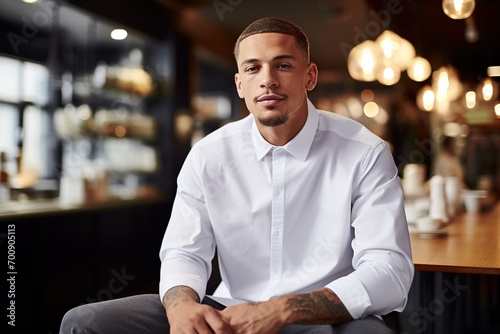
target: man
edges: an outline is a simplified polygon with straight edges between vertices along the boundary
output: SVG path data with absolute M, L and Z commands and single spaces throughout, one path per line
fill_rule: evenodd
M 403 194 L 395 165 L 385 142 L 354 121 L 334 114 L 316 110 L 306 95 L 317 84 L 318 68 L 309 59 L 309 43 L 303 32 L 291 22 L 277 18 L 264 18 L 251 23 L 239 37 L 234 50 L 239 72 L 235 76 L 236 89 L 252 114 L 212 133 L 193 146 L 178 177 L 178 189 L 171 216 L 160 251 L 161 267 L 160 296 L 139 296 L 81 307 L 68 312 L 61 327 L 61 333 L 107 329 L 109 333 L 138 333 L 144 328 L 153 333 L 254 333 L 347 333 L 352 332 L 387 333 L 391 331 L 376 316 L 403 310 L 414 274 L 408 231 L 403 208 Z M 212 299 L 204 295 L 216 247 L 223 281 L 215 293 L 219 296 L 239 300 L 238 304 L 214 308 Z M 93 317 L 93 322 L 84 328 L 74 324 L 78 319 Z

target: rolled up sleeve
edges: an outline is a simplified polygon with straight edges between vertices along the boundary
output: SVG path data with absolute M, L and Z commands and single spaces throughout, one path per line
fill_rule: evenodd
M 368 151 L 359 169 L 357 186 L 352 195 L 351 225 L 355 234 L 352 241 L 353 257 L 352 263 L 354 272 L 331 283 L 327 287 L 334 291 L 342 301 L 354 319 L 361 318 L 371 314 L 383 315 L 393 311 L 402 311 L 407 303 L 407 298 L 414 274 L 414 266 L 412 260 L 410 239 L 404 209 L 404 200 L 401 184 L 394 161 L 385 143 L 381 142 Z
M 215 252 L 215 243 L 205 203 L 202 196 L 201 185 L 197 178 L 196 172 L 192 166 L 196 163 L 192 155 L 189 155 L 178 177 L 178 188 L 171 215 L 161 246 L 159 255 L 161 263 L 159 291 L 161 299 L 167 291 L 173 287 L 181 285 L 189 286 L 198 293 L 200 300 L 205 296 L 207 283 L 211 273 L 211 262 Z M 189 193 L 186 189 L 190 189 Z

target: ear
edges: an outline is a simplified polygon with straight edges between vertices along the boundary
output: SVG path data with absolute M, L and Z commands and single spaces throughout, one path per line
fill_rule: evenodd
M 307 74 L 307 78 L 308 76 L 306 87 L 307 91 L 310 91 L 314 89 L 317 83 L 318 77 L 318 69 L 316 64 L 312 62 L 308 64 Z
M 238 94 L 241 99 L 245 98 L 244 97 L 243 94 L 243 90 L 241 86 L 241 81 L 239 77 L 239 73 L 236 73 L 234 79 L 235 79 L 235 83 Z

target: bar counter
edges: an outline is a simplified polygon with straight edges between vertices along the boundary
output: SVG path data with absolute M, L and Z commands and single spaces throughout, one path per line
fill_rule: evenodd
M 481 333 L 500 333 L 500 301 L 498 292 L 500 287 L 500 203 L 496 203 L 492 209 L 471 214 L 460 212 L 448 222 L 445 229 L 434 233 L 419 233 L 413 229 L 413 225 L 409 224 L 413 259 L 416 271 L 406 308 L 398 317 L 399 333 L 424 334 L 434 334 L 449 333 L 458 334 Z
M 72 203 L 63 201 L 59 199 L 31 200 L 25 201 L 11 201 L 0 204 L 0 221 L 7 219 L 11 220 L 50 216 L 72 213 L 83 213 L 104 210 L 138 206 L 146 204 L 159 204 L 167 200 L 166 196 L 153 189 L 146 189 L 133 198 L 120 198 L 112 197 L 102 200 L 90 200 Z
M 425 271 L 473 274 L 500 274 L 500 204 L 498 203 L 491 211 L 470 214 L 461 213 L 451 219 L 446 228 L 446 233 L 429 238 L 429 235 L 415 233 L 411 233 L 411 238 L 413 258 L 416 270 Z

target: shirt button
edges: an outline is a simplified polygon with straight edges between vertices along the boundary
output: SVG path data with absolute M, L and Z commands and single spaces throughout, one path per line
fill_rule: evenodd
M 279 196 L 280 192 L 280 190 L 279 189 L 275 189 L 274 191 L 274 195 L 277 196 Z

